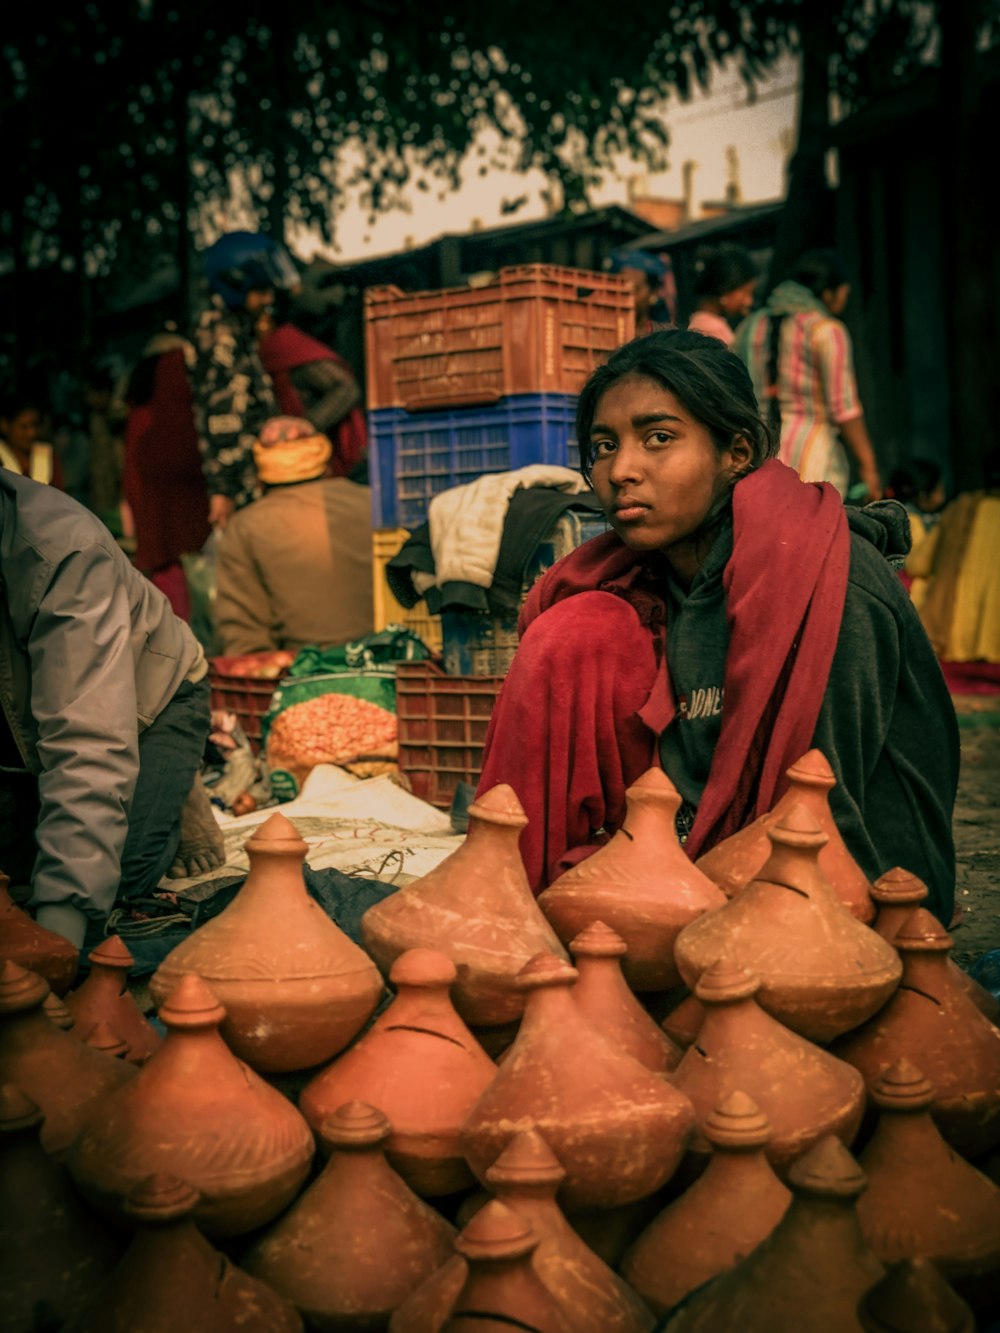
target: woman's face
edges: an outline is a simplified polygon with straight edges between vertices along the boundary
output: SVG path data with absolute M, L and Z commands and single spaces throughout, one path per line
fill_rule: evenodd
M 757 283 L 757 279 L 752 279 L 746 283 L 724 294 L 719 298 L 723 313 L 733 320 L 741 319 L 750 313 L 753 306 Z
M 821 298 L 832 314 L 839 317 L 845 309 L 850 295 L 850 286 L 847 282 L 837 287 L 824 291 Z
M 599 398 L 590 435 L 593 488 L 619 538 L 635 551 L 664 551 L 671 560 L 682 554 L 685 542 L 697 533 L 719 496 L 730 487 L 733 476 L 749 462 L 749 449 L 741 440 L 734 449 L 718 450 L 707 428 L 671 393 L 654 380 L 635 373 L 620 379 Z
M 0 432 L 15 453 L 27 455 L 38 438 L 40 430 L 40 414 L 35 408 L 24 408 L 13 417 L 0 420 Z

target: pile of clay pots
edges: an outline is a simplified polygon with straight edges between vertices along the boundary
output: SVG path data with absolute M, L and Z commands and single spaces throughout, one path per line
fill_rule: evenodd
M 996 1000 L 949 960 L 950 936 L 921 905 L 927 889 L 903 868 L 868 885 L 829 815 L 830 766 L 813 750 L 788 771 L 789 788 L 772 811 L 692 864 L 674 833 L 679 794 L 659 769 L 632 785 L 623 829 L 533 898 L 517 848 L 525 817 L 510 787 L 496 787 L 476 799 L 464 842 L 431 873 L 376 903 L 362 918 L 360 948 L 307 895 L 302 870 L 307 847 L 288 818 L 276 812 L 249 839 L 250 874 L 232 903 L 173 950 L 151 979 L 155 1025 L 139 1011 L 126 984 L 132 958 L 116 936 L 91 953 L 87 979 L 73 992 L 76 956 L 0 894 L 0 1330 L 153 1333 L 193 1330 L 335 1330 L 339 1333 L 546 1333 L 968 1331 L 1000 1314 L 1000 1033 Z

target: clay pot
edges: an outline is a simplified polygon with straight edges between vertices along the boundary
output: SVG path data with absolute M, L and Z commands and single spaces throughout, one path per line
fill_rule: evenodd
M 454 1253 L 442 1267 L 418 1288 L 395 1310 L 388 1324 L 388 1333 L 439 1333 L 452 1310 L 465 1283 L 468 1273 L 468 1265 L 460 1254 Z
M 128 988 L 127 979 L 134 962 L 132 955 L 119 935 L 109 937 L 89 954 L 90 971 L 79 988 L 69 994 L 66 1003 L 82 1033 L 100 1022 L 106 1022 L 126 1043 L 126 1058 L 130 1063 L 139 1065 L 145 1062 L 160 1043 L 160 1037 L 140 1011 Z
M 698 858 L 696 865 L 732 899 L 754 879 L 758 878 L 770 854 L 769 830 L 781 821 L 797 804 L 810 813 L 827 836 L 818 858 L 820 870 L 855 918 L 869 925 L 876 914 L 870 895 L 871 885 L 861 868 L 849 852 L 830 810 L 829 792 L 837 784 L 832 768 L 820 750 L 812 749 L 785 771 L 790 785 L 772 809 Z
M 111 1271 L 123 1247 L 85 1207 L 64 1169 L 45 1153 L 38 1139 L 43 1116 L 40 1108 L 11 1083 L 0 1088 L 0 1289 L 3 1293 L 3 1312 L 0 1323 L 5 1330 L 31 1330 L 48 1324 L 59 1328 L 89 1297 L 96 1283 Z
M 943 1274 L 950 1277 L 985 1274 L 1000 1268 L 1000 1189 L 945 1144 L 929 1113 L 934 1095 L 931 1085 L 908 1060 L 900 1059 L 882 1074 L 872 1089 L 872 1098 L 881 1113 L 874 1133 L 859 1159 L 868 1179 L 868 1189 L 858 1204 L 858 1215 L 868 1243 L 884 1263 L 921 1256 L 932 1259 Z
M 661 768 L 651 768 L 626 790 L 627 813 L 623 825 L 604 846 L 560 876 L 539 895 L 538 903 L 565 944 L 597 920 L 604 922 L 624 940 L 627 950 L 621 965 L 627 984 L 635 991 L 661 991 L 676 985 L 680 979 L 673 958 L 673 944 L 681 928 L 705 913 L 724 904 L 724 895 L 687 857 L 678 841 L 674 820 L 682 798 Z
M 925 901 L 929 892 L 923 881 L 903 868 L 897 867 L 878 878 L 872 888 L 872 898 L 878 911 L 872 927 L 889 942 L 893 944 L 896 934 L 913 910 Z M 995 1026 L 1000 1022 L 1000 1000 L 956 964 L 950 957 L 948 966 L 976 1005 Z
M 76 947 L 59 935 L 41 926 L 12 899 L 9 890 L 10 877 L 0 871 L 0 961 L 11 961 L 42 976 L 56 995 L 64 996 L 73 984 L 79 964 L 79 952 Z
M 294 1309 L 275 1292 L 234 1266 L 205 1240 L 192 1221 L 198 1202 L 198 1192 L 189 1184 L 164 1172 L 147 1177 L 132 1192 L 124 1207 L 137 1230 L 124 1257 L 110 1277 L 97 1290 L 81 1315 L 63 1333 L 173 1333 L 185 1329 L 206 1333 L 301 1333 L 303 1323 Z
M 794 1194 L 791 1204 L 776 1228 L 746 1259 L 693 1294 L 665 1326 L 665 1333 L 718 1333 L 722 1330 L 738 1330 L 742 1333 L 801 1333 L 805 1327 L 812 1333 L 863 1333 L 856 1311 L 862 1295 L 884 1275 L 884 1269 L 865 1242 L 855 1211 L 855 1200 L 865 1187 L 864 1174 L 836 1136 L 827 1136 L 792 1166 L 788 1177 Z
M 448 994 L 458 972 L 445 953 L 415 948 L 401 955 L 393 964 L 389 981 L 398 993 L 359 1041 L 307 1084 L 299 1096 L 298 1107 L 317 1134 L 324 1120 L 347 1101 L 361 1100 L 378 1107 L 388 1118 L 392 1131 L 385 1149 L 389 1162 L 417 1194 L 427 1197 L 455 1193 L 475 1183 L 460 1146 L 460 1130 L 473 1106 L 495 1077 L 496 1068 L 454 1009 Z
M 69 1168 L 82 1189 L 102 1210 L 119 1215 L 129 1193 L 151 1172 L 171 1172 L 188 1181 L 201 1195 L 194 1219 L 209 1235 L 228 1236 L 247 1232 L 273 1219 L 294 1197 L 308 1173 L 314 1149 L 312 1132 L 294 1106 L 232 1054 L 217 1031 L 226 1014 L 205 982 L 193 975 L 184 977 L 158 1015 L 169 1031 L 166 1039 L 129 1082 L 103 1101 L 100 1115 L 91 1118 L 70 1155 Z
M 0 963 L 0 1083 L 12 1083 L 40 1107 L 45 1118 L 40 1137 L 45 1150 L 61 1158 L 81 1131 L 94 1104 L 133 1079 L 135 1068 L 91 1047 L 56 1027 L 45 1014 L 44 1003 L 49 984 L 40 976 L 12 962 Z
M 660 1026 L 665 1033 L 683 1053 L 693 1044 L 696 1039 L 705 1015 L 704 1007 L 693 993 L 689 993 L 662 1018 Z
M 322 1173 L 272 1228 L 247 1251 L 242 1261 L 247 1270 L 270 1284 L 298 1307 L 310 1328 L 335 1333 L 386 1328 L 392 1311 L 453 1255 L 454 1228 L 415 1195 L 386 1161 L 384 1151 L 392 1127 L 384 1114 L 363 1102 L 348 1102 L 322 1123 L 321 1138 L 330 1155 Z
M 655 1072 L 661 1073 L 671 1070 L 679 1064 L 682 1052 L 636 999 L 624 980 L 621 961 L 626 953 L 625 941 L 601 921 L 596 921 L 572 939 L 569 946 L 578 975 L 573 997 L 590 1023 L 621 1049 Z
M 923 1258 L 903 1260 L 891 1266 L 885 1276 L 865 1293 L 859 1305 L 858 1316 L 864 1333 L 976 1333 L 972 1310 L 958 1296 L 932 1262 Z
M 650 1224 L 626 1254 L 621 1269 L 623 1276 L 658 1315 L 672 1310 L 689 1292 L 740 1262 L 775 1228 L 787 1209 L 792 1196 L 772 1170 L 763 1151 L 771 1132 L 767 1118 L 745 1093 L 733 1092 L 706 1119 L 702 1131 L 714 1151 L 703 1174 Z
M 452 1311 L 443 1326 L 443 1333 L 494 1333 L 499 1328 L 513 1328 L 530 1333 L 576 1333 L 577 1326 L 569 1321 L 534 1269 L 531 1258 L 540 1240 L 521 1216 L 501 1203 L 493 1200 L 478 1211 L 456 1240 L 456 1247 L 468 1263 L 469 1271 Z
M 528 822 L 512 788 L 502 783 L 481 795 L 469 808 L 468 833 L 462 844 L 431 872 L 370 907 L 361 918 L 363 944 L 386 975 L 399 954 L 414 947 L 444 950 L 457 966 L 458 978 L 452 989 L 452 1001 L 464 1021 L 477 1031 L 517 1023 L 525 1001 L 514 980 L 522 966 L 540 950 L 567 957 L 533 898 L 518 847 L 519 835 Z
M 234 1053 L 260 1072 L 283 1072 L 317 1067 L 345 1048 L 373 1013 L 384 992 L 383 982 L 371 960 L 327 915 L 308 894 L 301 870 L 307 847 L 287 817 L 277 811 L 245 843 L 251 865 L 247 879 L 232 902 L 218 916 L 205 923 L 172 950 L 151 979 L 150 991 L 160 1006 L 186 973 L 197 973 L 208 983 L 228 1014 L 221 1033 Z
M 654 1324 L 652 1313 L 618 1276 L 587 1247 L 564 1217 L 554 1197 L 566 1174 L 537 1129 L 516 1133 L 495 1163 L 486 1172 L 486 1181 L 496 1198 L 526 1221 L 540 1241 L 532 1256 L 532 1266 L 578 1333 L 646 1333 Z
M 760 979 L 759 1005 L 787 1026 L 814 1041 L 826 1042 L 862 1023 L 883 1006 L 898 984 L 902 966 L 891 945 L 858 921 L 840 901 L 817 864 L 817 854 L 827 839 L 813 815 L 798 805 L 767 830 L 773 852 L 758 876 L 724 907 L 686 926 L 676 941 L 675 958 L 686 983 L 692 988 L 704 969 L 720 959 L 738 966 L 751 966 Z
M 717 1108 L 738 1090 L 753 1099 L 771 1123 L 766 1156 L 783 1177 L 789 1164 L 825 1136 L 833 1133 L 849 1146 L 860 1126 L 865 1100 L 864 1084 L 857 1071 L 770 1017 L 757 1003 L 758 979 L 744 969 L 718 962 L 707 970 L 697 984 L 695 995 L 705 1005 L 705 1018 L 696 1042 L 686 1053 L 670 1080 L 693 1104 L 698 1124 L 688 1152 L 704 1161 L 713 1149 L 704 1129 Z
M 537 1128 L 568 1174 L 559 1194 L 564 1207 L 613 1207 L 651 1194 L 670 1177 L 682 1156 L 693 1125 L 693 1111 L 686 1097 L 608 1041 L 588 1022 L 571 995 L 577 970 L 552 954 L 539 954 L 521 969 L 517 981 L 526 996 L 525 1012 L 518 1035 L 491 1084 L 473 1109 L 462 1130 L 462 1144 L 468 1161 L 480 1181 L 516 1132 Z
M 862 1027 L 841 1039 L 833 1048 L 837 1055 L 861 1071 L 870 1090 L 885 1070 L 903 1056 L 920 1068 L 935 1090 L 931 1109 L 936 1123 L 946 1141 L 966 1156 L 975 1157 L 1000 1144 L 1000 1031 L 986 1019 L 947 965 L 952 938 L 926 909 L 916 908 L 896 935 L 894 943 L 902 958 L 903 976 L 899 988 L 887 1005 Z

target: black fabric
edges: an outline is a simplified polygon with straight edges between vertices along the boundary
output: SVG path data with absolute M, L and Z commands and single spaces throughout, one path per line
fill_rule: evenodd
M 560 515 L 569 509 L 598 517 L 603 511 L 595 498 L 586 494 L 570 494 L 548 486 L 515 490 L 509 501 L 492 586 L 486 589 L 470 583 L 450 582 L 445 589 L 430 588 L 425 595 L 428 612 L 433 615 L 448 609 L 473 610 L 498 615 L 519 610 L 524 581 L 538 545 L 548 537 Z M 394 595 L 403 607 L 411 608 L 421 599 L 412 582 L 413 573 L 435 574 L 435 566 L 429 526 L 426 522 L 413 532 L 398 553 L 388 563 L 385 576 Z

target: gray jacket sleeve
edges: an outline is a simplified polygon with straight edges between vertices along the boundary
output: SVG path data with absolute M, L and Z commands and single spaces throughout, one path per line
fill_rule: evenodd
M 32 676 L 32 710 L 38 733 L 40 815 L 37 831 L 38 855 L 35 868 L 33 901 L 39 921 L 82 943 L 87 917 L 103 919 L 112 908 L 120 877 L 120 862 L 127 831 L 127 811 L 135 788 L 139 765 L 137 709 L 134 662 L 130 646 L 130 612 L 126 588 L 109 552 L 97 544 L 69 554 L 53 572 L 41 594 L 28 645 Z

